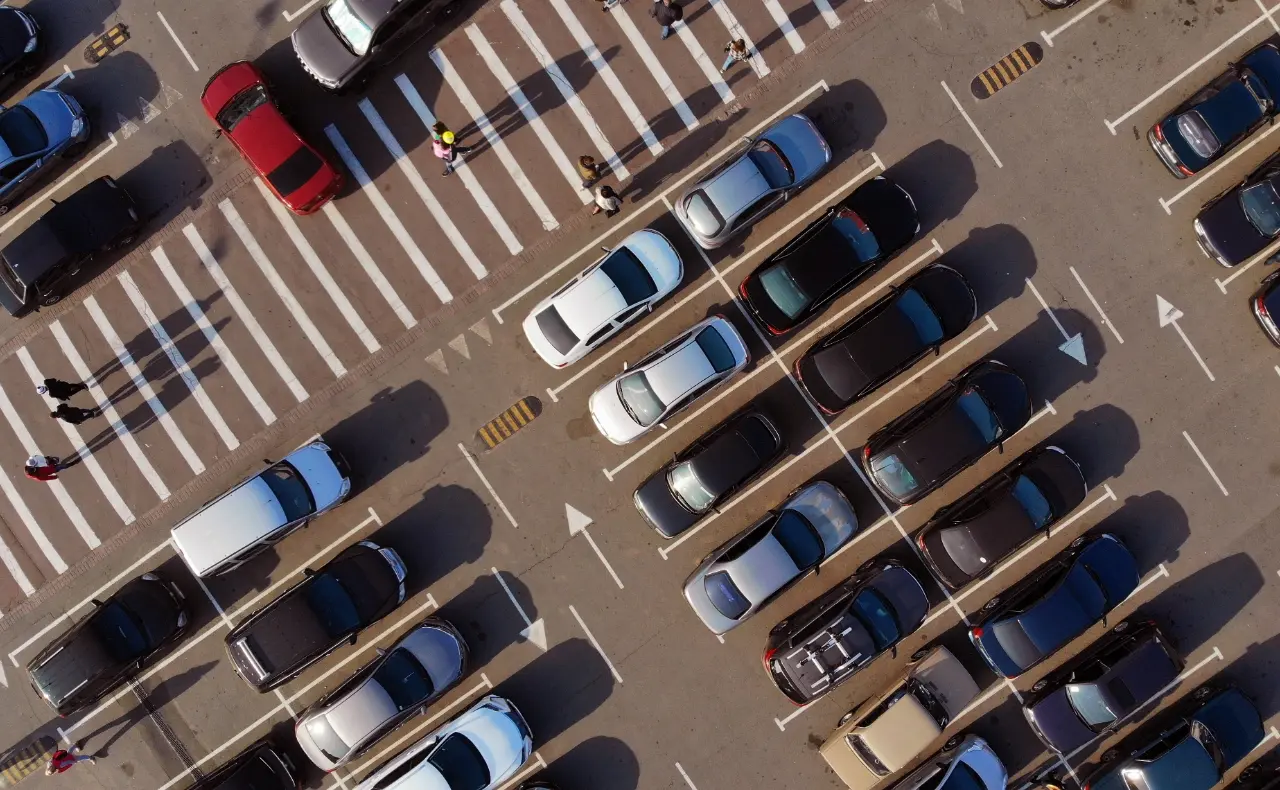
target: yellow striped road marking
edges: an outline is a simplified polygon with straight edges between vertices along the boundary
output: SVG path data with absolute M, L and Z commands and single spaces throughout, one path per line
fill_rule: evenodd
M 988 98 L 1040 63 L 1043 58 L 1043 48 L 1035 42 L 1029 42 L 1014 50 L 980 73 L 973 79 L 970 86 L 971 92 L 975 98 L 982 99 Z
M 522 399 L 478 429 L 476 435 L 478 440 L 489 450 L 508 439 L 535 419 L 541 412 L 541 402 L 531 396 Z

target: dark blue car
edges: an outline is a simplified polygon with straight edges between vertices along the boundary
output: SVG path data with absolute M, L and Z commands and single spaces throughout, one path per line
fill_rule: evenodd
M 1156 737 L 1143 736 L 1142 746 L 1110 749 L 1102 755 L 1100 767 L 1083 783 L 1083 790 L 1209 790 L 1221 780 L 1225 772 L 1251 752 L 1263 739 L 1265 734 L 1261 718 L 1254 704 L 1238 689 L 1229 687 L 1219 691 L 1207 686 L 1196 689 L 1191 696 L 1192 711 L 1172 718 L 1162 716 L 1159 720 L 1161 728 Z
M 1136 560 L 1116 535 L 1105 533 L 1094 538 L 1080 537 L 1068 549 L 1034 571 L 1004 594 L 988 602 L 981 611 L 982 620 L 970 629 L 970 638 L 991 667 L 1002 677 L 1012 679 L 1033 667 L 1087 630 L 1125 599 L 1139 584 L 1139 573 Z
M 1171 173 L 1180 178 L 1191 176 L 1208 166 L 1277 114 L 1277 100 L 1280 96 L 1280 50 L 1273 43 L 1264 43 L 1251 51 L 1150 129 L 1148 135 L 1149 144 Z

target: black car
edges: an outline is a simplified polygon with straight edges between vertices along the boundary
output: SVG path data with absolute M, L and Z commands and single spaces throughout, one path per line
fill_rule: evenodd
M 255 743 L 196 783 L 190 790 L 298 790 L 302 787 L 301 777 L 285 751 L 280 749 L 269 736 Z
M 1067 549 L 985 604 L 980 613 L 980 621 L 969 629 L 970 638 L 988 664 L 1002 677 L 1012 679 L 1030 669 L 1085 632 L 1131 594 L 1140 583 L 1136 560 L 1119 538 L 1107 532 L 1097 536 L 1077 538 Z
M 741 282 L 739 291 L 750 315 L 773 336 L 785 334 L 815 315 L 839 295 L 871 275 L 900 252 L 915 239 L 920 229 L 916 208 L 910 194 L 885 176 L 879 176 L 860 186 L 775 252 Z
M 1280 327 L 1276 324 L 1280 316 L 1280 270 L 1271 274 L 1263 280 L 1258 289 L 1251 298 L 1251 308 L 1261 328 L 1274 345 L 1280 346 Z
M 1032 416 L 1032 404 L 1025 381 L 1010 367 L 994 359 L 985 359 L 967 368 L 924 401 L 873 434 L 864 446 L 861 459 L 864 470 L 882 494 L 901 505 L 911 505 L 942 485 L 1021 428 Z
M 1126 621 L 1118 624 L 1102 638 L 1060 667 L 1035 682 L 1030 692 L 1023 695 L 1022 709 L 1033 731 L 1048 748 L 1062 754 L 1069 754 L 1120 725 L 1122 721 L 1175 681 L 1184 667 L 1184 662 L 1154 621 Z
M 39 71 L 45 60 L 45 37 L 36 20 L 27 11 L 8 5 L 0 5 L 0 92 L 9 92 L 20 81 L 30 78 Z
M 5 286 L 0 289 L 0 303 L 10 315 L 21 315 L 33 307 L 53 305 L 62 299 L 71 288 L 76 274 L 95 254 L 127 245 L 135 239 L 142 224 L 133 198 L 112 177 L 104 176 L 89 183 L 61 202 L 55 201 L 53 208 L 29 226 L 0 251 L 0 278 Z
M 846 323 L 811 346 L 794 364 L 795 374 L 806 393 L 826 414 L 836 414 L 874 391 L 965 330 L 977 316 L 976 297 L 964 278 L 953 269 L 940 263 L 925 268 Z
M 354 644 L 360 631 L 394 610 L 405 598 L 405 568 L 400 558 L 392 549 L 380 547 L 369 541 L 362 541 L 347 548 L 318 571 L 304 570 L 305 579 L 237 625 L 225 638 L 226 649 L 236 673 L 259 692 L 269 691 L 297 676 L 307 667 L 344 643 Z
M 1148 133 L 1148 142 L 1170 172 L 1181 179 L 1190 176 L 1206 168 L 1278 113 L 1276 101 L 1280 96 L 1280 50 L 1273 43 L 1264 43 L 1247 53 L 1224 72 L 1152 127 Z
M 1173 714 L 1163 713 L 1151 724 L 1156 733 L 1147 728 L 1101 755 L 1100 766 L 1083 782 L 1083 790 L 1129 790 L 1134 787 L 1150 790 L 1208 790 L 1218 784 L 1227 771 L 1251 752 L 1266 736 L 1257 707 L 1238 689 L 1231 686 L 1220 690 L 1204 685 L 1192 692 Z
M 923 558 L 941 582 L 952 591 L 989 572 L 1001 560 L 1051 526 L 1081 503 L 1087 494 L 1088 486 L 1077 463 L 1058 447 L 1049 446 L 1030 451 L 955 502 L 938 510 L 916 536 Z
M 829 692 L 920 627 L 929 610 L 929 601 L 919 581 L 898 562 L 891 560 L 871 560 L 853 575 L 776 625 L 769 634 L 762 661 L 777 687 L 797 705 L 806 704 Z
M 777 429 L 764 413 L 750 409 L 727 420 L 688 446 L 638 487 L 633 496 L 634 503 L 641 516 L 663 537 L 672 538 L 691 527 L 722 502 L 773 464 L 782 453 L 785 446 Z
M 1241 182 L 1204 204 L 1193 223 L 1193 229 L 1199 246 L 1206 255 L 1224 267 L 1232 267 L 1244 262 L 1260 252 L 1280 235 L 1280 152 L 1268 159 Z
M 191 617 L 184 596 L 175 584 L 153 573 L 147 573 L 129 582 L 105 601 L 93 600 L 94 611 L 44 648 L 26 666 L 36 693 L 61 716 L 65 717 L 92 704 L 136 674 L 165 648 L 182 638 Z

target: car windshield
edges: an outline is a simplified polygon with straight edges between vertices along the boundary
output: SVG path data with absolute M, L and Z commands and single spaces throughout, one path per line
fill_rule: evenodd
M 403 711 L 421 702 L 430 696 L 434 690 L 429 674 L 417 659 L 407 649 L 399 648 L 390 653 L 379 668 L 373 674 L 373 678 L 386 692 L 396 706 L 398 711 Z
M 957 759 L 952 773 L 940 787 L 939 790 L 987 790 L 986 786 L 979 775 L 961 759 Z
M 367 54 L 374 31 L 355 12 L 347 0 L 331 0 L 325 11 L 325 15 L 331 26 L 337 33 L 348 48 L 356 55 L 362 55 Z
M 628 414 L 642 427 L 648 427 L 660 418 L 665 406 L 651 388 L 644 372 L 638 371 L 621 378 L 617 385 L 618 395 Z
M 146 653 L 149 647 L 144 630 L 128 610 L 115 601 L 109 601 L 95 612 L 90 627 L 102 645 L 116 662 L 122 664 L 135 661 Z
M 900 294 L 895 304 L 896 309 L 908 320 L 914 329 L 921 345 L 928 346 L 942 341 L 944 337 L 944 330 L 938 317 L 923 297 L 913 289 L 908 289 Z
M 991 444 L 1002 434 L 997 418 L 986 402 L 976 390 L 968 389 L 957 399 L 957 404 L 962 411 L 971 421 L 986 443 Z
M 714 608 L 727 618 L 734 620 L 741 618 L 750 608 L 750 602 L 734 583 L 726 571 L 718 571 L 707 576 L 704 580 L 704 589 Z
M 852 612 L 870 634 L 877 651 L 882 651 L 901 638 L 893 611 L 881 594 L 873 588 L 868 588 L 859 593 L 852 602 Z
M 1067 684 L 1066 693 L 1073 707 L 1084 722 L 1094 729 L 1105 727 L 1110 724 L 1117 718 L 1115 713 L 1109 709 L 1107 700 L 1102 694 L 1099 686 L 1095 684 Z
M 465 735 L 455 733 L 448 736 L 433 752 L 428 760 L 441 774 L 450 790 L 483 790 L 489 786 L 490 778 L 487 764 L 478 749 Z
M 811 298 L 801 287 L 782 262 L 765 270 L 760 276 L 761 286 L 774 305 L 789 318 L 794 319 L 809 305 Z
M 28 156 L 47 148 L 48 138 L 43 126 L 35 115 L 24 106 L 18 105 L 0 113 L 0 136 L 14 158 Z
M 1182 137 L 1197 155 L 1206 159 L 1212 156 L 1222 146 L 1209 126 L 1197 110 L 1191 110 L 1178 116 L 1176 123 L 1179 132 Z
M 219 112 L 216 119 L 218 125 L 228 132 L 233 132 L 237 125 L 259 107 L 269 103 L 270 99 L 264 85 L 256 84 L 236 94 Z
M 297 470 L 287 462 L 281 461 L 271 467 L 261 474 L 261 478 L 271 490 L 281 507 L 289 523 L 311 515 L 315 509 L 310 490 Z
M 870 262 L 878 258 L 881 252 L 879 243 L 863 219 L 855 212 L 846 208 L 841 208 L 837 213 L 831 224 L 832 228 L 850 244 L 859 260 L 864 263 Z
M 754 144 L 749 152 L 748 156 L 768 183 L 772 189 L 780 189 L 791 185 L 794 180 L 794 172 L 790 164 L 777 146 L 765 139 L 760 139 Z
M 346 744 L 335 731 L 326 716 L 317 716 L 307 721 L 305 726 L 308 734 L 315 745 L 328 759 L 335 762 L 339 760 L 350 751 L 352 745 Z
M 334 575 L 325 571 L 312 578 L 304 593 L 308 605 L 321 623 L 327 634 L 334 639 L 339 639 L 357 630 L 360 626 L 360 618 L 356 603 Z
M 878 481 L 895 496 L 901 498 L 915 490 L 918 486 L 916 479 L 901 461 L 897 455 L 891 454 L 877 459 L 873 460 L 872 469 Z
M 1037 528 L 1045 526 L 1052 517 L 1052 508 L 1044 495 L 1036 485 L 1028 478 L 1020 475 L 1013 486 L 1012 494 L 1025 511 L 1032 522 L 1033 526 Z
M 1241 208 L 1249 221 L 1259 233 L 1265 236 L 1272 237 L 1280 233 L 1280 197 L 1277 193 L 1274 184 L 1270 179 L 1243 189 L 1239 197 Z
M 624 247 L 616 250 L 604 260 L 600 268 L 619 290 L 626 304 L 633 305 L 645 300 L 657 293 L 657 286 L 647 270 L 633 254 Z
M 706 511 L 711 505 L 714 500 L 714 495 L 706 489 L 696 475 L 691 462 L 687 461 L 674 465 L 668 473 L 668 483 L 670 488 L 683 505 L 697 514 Z
M 822 559 L 824 551 L 822 543 L 814 529 L 802 515 L 793 510 L 787 510 L 782 513 L 771 532 L 800 570 L 815 566 Z
M 697 334 L 695 341 L 715 371 L 721 373 L 731 370 L 737 363 L 736 359 L 720 331 L 713 326 L 708 326 Z

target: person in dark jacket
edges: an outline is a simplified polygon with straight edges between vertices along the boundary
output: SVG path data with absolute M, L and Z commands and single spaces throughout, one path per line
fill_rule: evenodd
M 677 0 L 662 0 L 653 6 L 653 15 L 662 27 L 661 38 L 665 40 L 670 34 L 675 23 L 683 19 L 683 10 Z
M 59 401 L 67 401 L 76 394 L 87 389 L 87 385 L 83 383 L 72 383 L 53 378 L 47 378 L 37 388 L 38 394 L 47 395 Z

